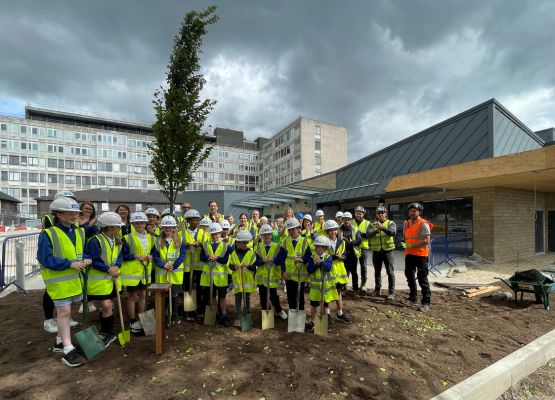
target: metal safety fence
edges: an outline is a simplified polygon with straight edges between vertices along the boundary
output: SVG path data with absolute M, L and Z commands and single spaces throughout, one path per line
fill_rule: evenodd
M 24 290 L 23 284 L 26 276 L 30 275 L 39 271 L 40 267 L 36 257 L 37 253 L 39 232 L 34 233 L 5 237 L 2 242 L 0 270 L 0 292 L 12 285 L 16 285 L 19 289 Z

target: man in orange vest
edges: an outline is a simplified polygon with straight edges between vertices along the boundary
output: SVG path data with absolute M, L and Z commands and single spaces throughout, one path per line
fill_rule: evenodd
M 402 304 L 413 307 L 417 306 L 417 279 L 422 293 L 422 298 L 421 305 L 418 309 L 422 312 L 427 312 L 430 306 L 431 294 L 430 285 L 427 277 L 429 272 L 428 268 L 431 231 L 433 225 L 419 216 L 423 209 L 422 205 L 418 203 L 411 203 L 408 207 L 408 220 L 404 222 L 404 240 L 401 244 L 405 253 L 405 273 L 410 291 L 408 299 L 401 300 Z

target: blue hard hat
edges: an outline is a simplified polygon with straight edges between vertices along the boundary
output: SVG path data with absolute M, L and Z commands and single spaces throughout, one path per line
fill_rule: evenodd
M 298 219 L 304 218 L 302 217 L 304 216 L 303 213 L 299 212 L 295 214 L 295 217 Z

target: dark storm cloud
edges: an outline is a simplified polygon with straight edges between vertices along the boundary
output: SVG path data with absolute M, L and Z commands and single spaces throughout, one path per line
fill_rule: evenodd
M 489 1 L 449 1 L 394 1 L 372 2 L 294 1 L 267 2 L 253 1 L 216 1 L 221 21 L 210 29 L 204 45 L 203 70 L 207 79 L 206 94 L 219 101 L 209 120 L 212 125 L 244 130 L 248 137 L 269 136 L 300 114 L 344 125 L 349 131 L 349 159 L 354 160 L 495 96 L 534 130 L 555 124 L 554 60 L 553 42 L 555 7 L 553 2 Z M 0 52 L 4 60 L 0 65 L 0 103 L 31 101 L 130 116 L 144 120 L 152 119 L 152 93 L 162 82 L 173 39 L 185 12 L 206 7 L 206 2 L 161 1 L 33 2 L 12 1 L 3 5 L 0 22 L 5 34 L 0 37 Z

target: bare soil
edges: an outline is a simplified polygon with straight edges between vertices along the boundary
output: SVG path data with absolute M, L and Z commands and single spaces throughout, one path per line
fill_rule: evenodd
M 287 333 L 287 322 L 276 319 L 276 330 L 260 331 L 261 320 L 258 300 L 255 295 L 253 311 L 254 327 L 252 331 L 243 333 L 236 328 L 210 328 L 197 324 L 184 322 L 167 330 L 167 352 L 161 356 L 154 356 L 154 337 L 133 337 L 131 343 L 122 348 L 116 341 L 103 353 L 80 368 L 71 369 L 60 363 L 60 355 L 51 351 L 54 337 L 42 329 L 41 290 L 26 295 L 14 293 L 0 299 L 0 313 L 3 321 L 0 328 L 0 397 L 14 399 L 187 399 L 230 398 L 255 399 L 428 399 L 484 368 L 552 329 L 554 324 L 553 311 L 545 311 L 542 305 L 534 304 L 533 295 L 525 295 L 523 303 L 517 305 L 512 301 L 501 301 L 490 298 L 465 298 L 455 291 L 433 292 L 431 309 L 426 315 L 414 309 L 372 298 L 348 298 L 344 307 L 355 322 L 350 326 L 336 321 L 329 336 L 324 338 L 311 334 Z M 227 305 L 233 303 L 231 294 Z M 399 299 L 407 294 L 399 293 Z

